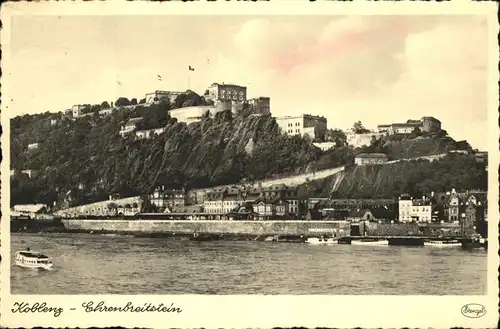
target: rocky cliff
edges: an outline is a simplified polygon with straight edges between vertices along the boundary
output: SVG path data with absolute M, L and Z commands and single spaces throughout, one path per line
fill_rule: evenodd
M 487 190 L 487 174 L 484 163 L 477 163 L 473 155 L 449 154 L 439 160 L 431 162 L 427 160 L 405 161 L 383 165 L 363 166 L 352 166 L 342 172 L 324 179 L 307 184 L 307 189 L 323 197 L 346 198 L 387 198 L 396 197 L 403 193 L 411 193 L 416 196 L 424 193 L 449 191 L 452 187 L 461 190 Z
M 124 139 L 117 133 L 130 117 L 135 117 L 138 113 L 123 110 L 106 117 L 90 116 L 73 120 L 59 117 L 56 125 L 51 125 L 51 115 L 27 116 L 14 118 L 11 123 L 11 150 L 12 168 L 18 171 L 12 179 L 12 203 L 33 202 L 51 203 L 63 199 L 69 193 L 76 204 L 105 199 L 107 194 L 120 193 L 125 196 L 148 193 L 156 186 L 193 188 L 238 183 L 244 178 L 248 181 L 306 172 L 312 163 L 321 158 L 322 152 L 312 145 L 311 141 L 297 136 L 291 137 L 282 135 L 274 119 L 269 117 L 259 117 L 242 114 L 234 117 L 230 111 L 218 113 L 215 118 L 205 117 L 199 122 L 187 125 L 166 117 L 157 120 L 166 122 L 164 133 L 149 139 L 137 140 L 134 133 Z M 37 170 L 37 176 L 30 179 L 18 172 L 25 169 Z M 27 150 L 27 144 L 39 142 L 38 150 Z

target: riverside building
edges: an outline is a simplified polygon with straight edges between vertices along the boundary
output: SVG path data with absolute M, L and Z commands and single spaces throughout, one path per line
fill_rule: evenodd
M 423 196 L 422 199 L 413 199 L 410 195 L 404 194 L 399 199 L 399 222 L 432 222 L 432 207 L 431 200 Z
M 186 205 L 186 192 L 182 189 L 167 189 L 163 186 L 157 188 L 150 194 L 149 199 L 150 203 L 156 207 L 159 212 L 164 212 L 168 209 L 170 211 L 175 212 L 179 211 L 183 212 Z

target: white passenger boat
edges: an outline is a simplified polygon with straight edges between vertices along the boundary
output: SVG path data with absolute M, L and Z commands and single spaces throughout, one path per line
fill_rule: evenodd
M 49 270 L 53 268 L 53 264 L 48 257 L 38 252 L 28 250 L 20 251 L 16 252 L 15 259 L 15 265 L 26 268 L 40 269 Z
M 334 238 L 330 237 L 331 238 L 323 237 L 308 237 L 305 242 L 311 244 L 317 245 L 324 244 L 329 245 L 334 244 L 338 244 L 338 240 Z
M 365 239 L 361 238 L 363 239 L 355 239 L 351 240 L 351 244 L 354 245 L 388 245 L 389 243 L 390 242 L 386 239 Z
M 460 241 L 456 240 L 427 240 L 429 241 L 424 241 L 424 246 L 443 247 L 461 247 L 462 245 L 462 243 Z

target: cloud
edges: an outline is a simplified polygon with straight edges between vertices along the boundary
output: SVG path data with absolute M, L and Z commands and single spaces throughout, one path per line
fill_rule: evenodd
M 312 110 L 328 115 L 330 126 L 347 127 L 356 119 L 362 119 L 371 127 L 384 122 L 405 121 L 410 118 L 419 118 L 424 115 L 432 115 L 441 119 L 445 128 L 453 135 L 462 136 L 480 142 L 477 133 L 467 132 L 460 127 L 463 122 L 460 118 L 465 118 L 479 127 L 486 124 L 486 88 L 487 38 L 485 21 L 480 17 L 468 16 L 447 17 L 443 16 L 422 17 L 394 16 L 356 16 L 341 18 L 315 25 L 316 29 L 301 29 L 301 24 L 274 24 L 271 19 L 256 19 L 243 23 L 233 39 L 233 49 L 229 49 L 221 58 L 228 76 L 234 79 L 244 76 L 254 84 L 249 90 L 250 94 L 255 90 L 272 94 L 272 111 L 277 115 L 305 113 Z
M 483 128 L 486 124 L 487 57 L 488 49 L 485 20 L 478 16 L 326 16 L 307 16 L 217 17 L 203 16 L 166 19 L 159 16 L 118 18 L 108 17 L 23 20 L 13 31 L 16 97 L 21 100 L 15 105 L 23 111 L 34 112 L 49 109 L 62 109 L 78 102 L 98 102 L 122 96 L 139 98 L 153 89 L 186 90 L 188 82 L 188 64 L 195 67 L 189 78 L 190 87 L 202 94 L 213 81 L 247 85 L 249 96 L 270 96 L 273 115 L 309 113 L 326 115 L 330 127 L 349 128 L 355 120 L 361 120 L 368 126 L 432 115 L 442 120 L 444 128 L 458 138 L 474 139 L 479 143 L 487 138 Z M 465 119 L 475 130 L 461 127 Z M 163 76 L 163 81 L 156 81 L 156 74 Z M 19 25 L 29 26 L 20 30 Z

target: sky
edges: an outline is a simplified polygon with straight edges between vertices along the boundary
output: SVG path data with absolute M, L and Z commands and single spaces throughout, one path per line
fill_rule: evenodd
M 156 90 L 184 91 L 189 88 L 202 94 L 212 82 L 231 83 L 247 86 L 247 97 L 269 96 L 273 116 L 294 115 L 305 113 L 326 116 L 329 128 L 349 129 L 358 119 L 367 127 L 373 129 L 378 125 L 431 116 L 438 118 L 449 135 L 458 140 L 466 139 L 474 148 L 487 149 L 487 118 L 488 46 L 487 21 L 484 16 L 461 15 L 449 16 L 395 16 L 108 16 L 16 16 L 12 17 L 10 53 L 12 64 L 12 102 L 9 107 L 17 114 L 61 111 L 79 103 L 94 104 L 114 101 L 121 96 L 140 99 L 147 93 Z M 187 70 L 191 65 L 195 72 Z

